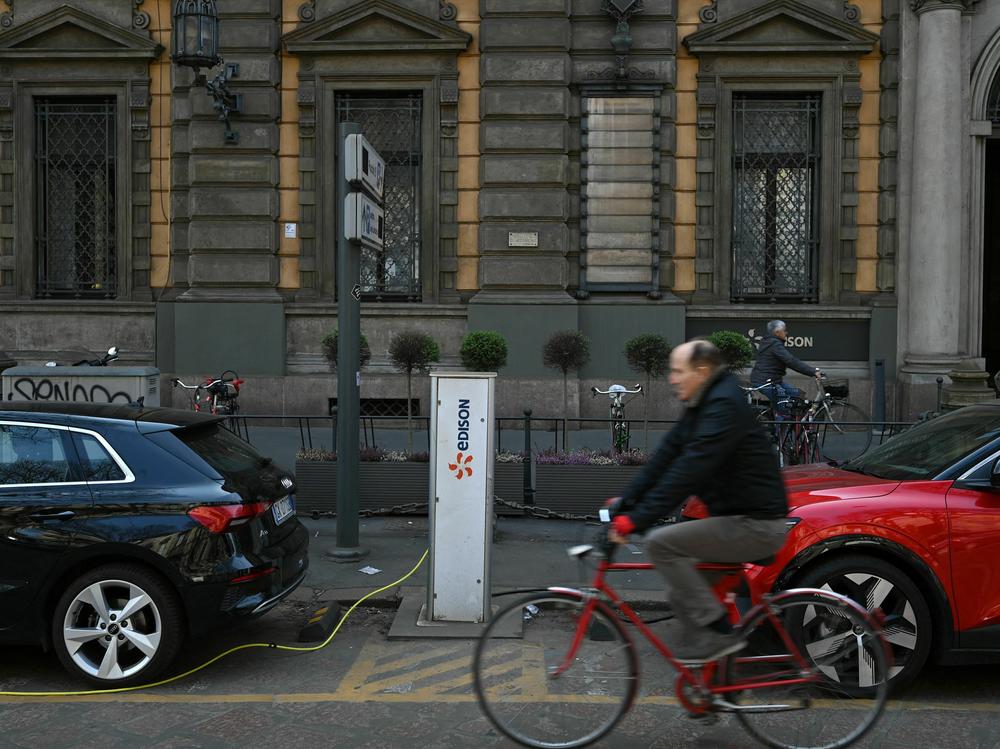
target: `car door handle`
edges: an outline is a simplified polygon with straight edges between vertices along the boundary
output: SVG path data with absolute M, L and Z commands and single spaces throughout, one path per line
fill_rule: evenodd
M 31 514 L 29 517 L 34 520 L 67 520 L 75 517 L 75 512 L 68 510 L 52 512 L 42 512 Z

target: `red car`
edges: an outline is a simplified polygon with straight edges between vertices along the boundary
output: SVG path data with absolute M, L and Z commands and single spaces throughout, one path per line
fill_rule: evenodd
M 857 458 L 842 465 L 818 464 L 791 467 L 784 470 L 790 505 L 788 541 L 771 566 L 752 568 L 751 583 L 760 592 L 801 586 L 827 588 L 844 594 L 870 608 L 880 607 L 886 616 L 886 633 L 896 657 L 890 677 L 897 686 L 915 677 L 929 657 L 940 663 L 988 662 L 1000 659 L 1000 401 L 967 407 L 913 427 Z M 705 516 L 704 505 L 692 499 L 683 512 L 686 519 Z M 852 673 L 839 676 L 863 679 L 864 663 L 839 665 Z

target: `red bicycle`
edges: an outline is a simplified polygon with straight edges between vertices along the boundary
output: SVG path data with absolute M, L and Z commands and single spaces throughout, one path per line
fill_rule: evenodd
M 217 378 L 207 377 L 204 382 L 196 385 L 190 385 L 183 382 L 178 378 L 171 378 L 172 385 L 192 392 L 192 405 L 194 410 L 200 412 L 206 412 L 216 415 L 236 416 L 239 411 L 239 393 L 244 380 L 240 379 L 237 373 L 231 370 L 226 370 Z
M 751 608 L 741 615 L 735 593 L 747 581 L 744 564 L 703 564 L 698 567 L 715 578 L 714 589 L 749 643 L 747 649 L 714 662 L 683 663 L 605 579 L 606 572 L 652 570 L 650 563 L 617 563 L 610 559 L 615 547 L 603 542 L 573 547 L 568 553 L 581 561 L 601 552 L 590 589 L 554 587 L 511 603 L 495 615 L 481 637 L 474 656 L 473 675 L 477 697 L 488 720 L 507 737 L 528 747 L 563 748 L 584 746 L 605 736 L 633 706 L 679 705 L 692 717 L 711 723 L 724 714 L 733 714 L 750 734 L 768 746 L 783 749 L 837 749 L 854 743 L 873 727 L 883 711 L 887 696 L 888 650 L 882 632 L 879 611 L 869 612 L 848 598 L 824 589 L 793 589 L 772 595 L 759 595 L 751 590 Z M 640 688 L 639 663 L 654 665 L 656 652 L 676 671 L 672 698 L 655 689 L 644 694 Z M 632 624 L 651 646 L 643 651 L 624 625 Z

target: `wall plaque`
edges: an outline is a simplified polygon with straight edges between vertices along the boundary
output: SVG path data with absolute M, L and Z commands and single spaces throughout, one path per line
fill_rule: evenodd
M 508 247 L 520 247 L 537 248 L 539 245 L 538 232 L 508 232 Z

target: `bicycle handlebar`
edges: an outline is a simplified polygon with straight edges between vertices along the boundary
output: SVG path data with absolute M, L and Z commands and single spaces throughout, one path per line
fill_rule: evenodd
M 193 385 L 189 385 L 183 382 L 178 378 L 172 378 L 171 382 L 174 387 L 180 386 L 184 389 L 190 390 L 207 389 L 217 385 L 233 382 L 233 380 L 220 378 Z
M 623 387 L 621 389 L 617 390 L 610 388 L 607 390 L 601 390 L 595 386 L 591 388 L 593 395 L 602 394 L 614 395 L 637 394 L 643 391 L 642 385 L 637 384 L 634 390 L 629 390 Z
M 233 370 L 227 369 L 221 373 L 220 377 L 216 379 L 210 380 L 194 385 L 189 385 L 185 383 L 178 378 L 171 378 L 171 382 L 173 387 L 179 386 L 188 390 L 206 389 L 216 385 L 233 382 L 242 383 L 239 379 L 239 375 Z M 227 374 L 232 377 L 226 377 Z

